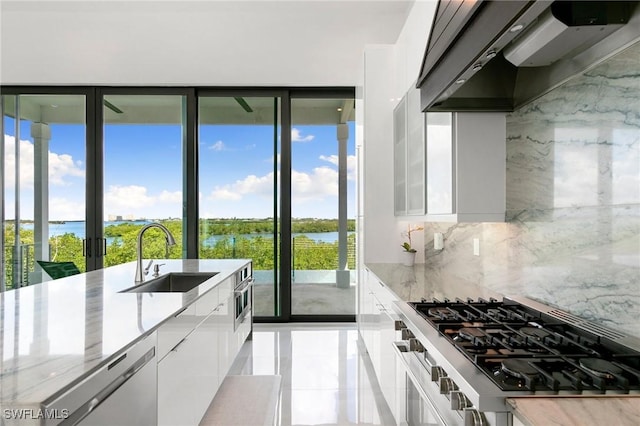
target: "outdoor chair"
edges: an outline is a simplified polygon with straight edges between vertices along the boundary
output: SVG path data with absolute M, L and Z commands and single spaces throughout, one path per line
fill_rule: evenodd
M 55 262 L 43 261 L 37 260 L 37 262 L 42 268 L 52 279 L 56 279 L 78 274 L 81 272 L 73 262 Z

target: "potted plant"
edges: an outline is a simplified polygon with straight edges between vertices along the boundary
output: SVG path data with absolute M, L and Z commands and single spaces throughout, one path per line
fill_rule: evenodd
M 417 226 L 413 228 L 409 224 L 406 232 L 401 234 L 407 237 L 408 241 L 403 243 L 401 246 L 404 250 L 403 253 L 403 265 L 408 266 L 413 266 L 415 262 L 415 257 L 417 250 L 412 247 L 412 243 L 411 234 L 416 231 L 419 231 L 425 228 L 421 226 Z

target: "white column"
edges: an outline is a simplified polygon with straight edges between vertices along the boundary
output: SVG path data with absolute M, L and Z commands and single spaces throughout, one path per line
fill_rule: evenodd
M 347 141 L 349 134 L 349 130 L 347 124 L 337 124 L 338 154 L 338 210 L 339 232 L 338 242 L 339 252 L 338 268 L 336 272 L 336 280 L 338 288 L 349 288 L 350 284 L 350 272 L 347 268 Z
M 49 125 L 45 123 L 32 123 L 31 128 L 31 136 L 34 142 L 34 246 L 34 255 L 36 260 L 50 260 L 48 227 L 49 217 L 48 205 L 49 197 L 48 188 L 49 184 L 48 180 L 49 165 L 48 161 L 49 143 L 51 136 L 51 131 Z M 36 265 L 35 270 L 30 276 L 30 283 L 38 283 L 48 276 L 43 273 L 40 267 Z

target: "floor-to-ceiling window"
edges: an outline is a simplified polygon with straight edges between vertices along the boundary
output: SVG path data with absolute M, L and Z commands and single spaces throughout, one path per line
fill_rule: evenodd
M 54 95 L 25 94 L 21 95 L 3 95 L 2 100 L 2 127 L 0 156 L 2 191 L 2 286 L 7 289 L 42 282 L 43 272 L 35 260 L 73 261 L 81 270 L 85 269 L 83 251 L 85 202 L 86 146 L 85 96 L 80 94 Z
M 183 95 L 153 94 L 118 94 L 104 93 L 103 98 L 103 232 L 104 238 L 100 242 L 102 246 L 97 248 L 104 258 L 103 263 L 105 267 L 127 262 L 136 259 L 136 241 L 138 233 L 144 225 L 153 222 L 161 223 L 169 229 L 176 241 L 176 245 L 167 248 L 164 234 L 157 228 L 151 229 L 145 234 L 143 257 L 148 259 L 159 258 L 181 258 L 183 253 L 183 190 L 184 148 L 186 144 L 185 122 L 187 97 Z
M 291 105 L 291 212 L 292 223 L 291 246 L 292 269 L 291 280 L 291 315 L 346 315 L 355 313 L 355 274 L 350 273 L 355 267 L 355 171 L 354 102 L 353 98 L 326 98 L 318 97 L 292 98 Z
M 251 258 L 253 262 L 254 280 L 254 315 L 272 317 L 280 315 L 278 300 L 280 285 L 278 278 L 279 268 L 280 200 L 279 196 L 280 156 L 280 128 L 281 98 L 274 96 L 244 96 L 222 95 L 204 93 L 198 98 L 199 136 L 199 257 L 207 259 L 220 258 Z
M 355 317 L 354 257 L 354 164 L 353 89 L 207 89 L 185 88 L 11 88 L 2 95 L 2 144 L 0 148 L 3 232 L 0 242 L 4 272 L 2 284 L 8 289 L 45 280 L 34 260 L 72 261 L 82 270 L 90 270 L 135 260 L 136 235 L 150 221 L 165 223 L 179 243 L 167 250 L 164 238 L 149 231 L 143 256 L 149 258 L 253 258 L 255 275 L 255 315 L 262 320 L 345 320 Z

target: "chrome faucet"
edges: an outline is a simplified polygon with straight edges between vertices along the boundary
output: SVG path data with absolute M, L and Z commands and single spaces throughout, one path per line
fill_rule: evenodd
M 155 227 L 161 229 L 165 233 L 167 246 L 172 246 L 176 244 L 175 239 L 167 228 L 161 224 L 157 223 L 151 223 L 144 226 L 140 231 L 137 237 L 137 263 L 135 279 L 135 283 L 140 283 L 144 281 L 144 277 L 148 272 L 148 268 L 145 269 L 145 273 L 143 275 L 142 258 L 142 238 L 144 233 L 149 229 Z M 150 262 L 149 266 L 150 268 L 151 264 Z

